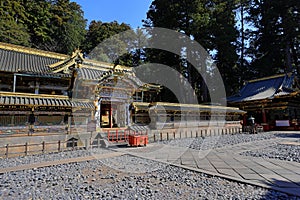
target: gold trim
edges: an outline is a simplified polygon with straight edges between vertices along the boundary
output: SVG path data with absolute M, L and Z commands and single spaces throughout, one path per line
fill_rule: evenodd
M 52 68 L 59 67 L 57 66 L 61 65 L 65 63 L 67 59 L 65 59 L 63 60 L 58 62 L 48 65 L 48 67 Z
M 151 103 L 151 106 L 157 106 L 155 105 L 166 106 L 170 106 L 179 107 L 183 106 L 185 107 L 202 108 L 212 108 L 221 109 L 225 109 L 238 110 L 236 111 L 240 110 L 239 108 L 235 107 L 219 106 L 206 105 L 200 104 L 186 104 L 174 103 L 158 102 L 154 102 L 156 103 Z
M 291 76 L 291 73 L 286 73 L 288 74 L 280 74 L 267 77 L 260 78 L 247 81 L 245 82 L 248 83 L 246 82 L 251 83 L 261 81 L 271 79 L 282 77 L 287 76 L 285 75 Z
M 39 98 L 49 98 L 60 99 L 64 99 L 68 100 L 70 98 L 67 96 L 56 95 L 42 94 L 35 94 L 25 93 L 21 93 L 5 92 L 0 92 L 0 96 L 15 96 L 22 97 Z
M 149 106 L 150 104 L 151 103 L 143 102 L 133 102 L 132 105 L 135 106 Z
M 62 54 L 57 53 L 48 51 L 40 50 L 32 48 L 22 46 L 6 43 L 0 42 L 0 49 L 9 50 L 24 53 L 36 55 L 52 58 L 61 59 L 65 59 L 69 57 L 68 55 Z
M 276 99 L 283 98 L 293 97 L 298 95 L 299 93 L 300 95 L 300 91 L 294 91 L 296 92 L 292 92 L 288 94 L 282 95 L 280 95 L 274 96 L 274 100 L 276 97 Z
M 128 67 L 120 65 L 115 66 L 114 64 L 104 62 L 100 61 L 93 60 L 89 59 L 85 59 L 84 58 L 83 65 L 85 68 L 98 69 L 99 71 L 99 68 L 105 69 L 107 70 L 108 68 L 108 70 L 116 68 L 115 69 L 123 70 L 127 70 L 131 72 L 132 72 L 132 67 Z M 91 66 L 87 64 L 91 64 L 93 66 Z
M 66 72 L 66 69 L 67 71 L 69 67 L 73 65 L 75 65 L 75 61 L 73 60 L 69 62 L 64 66 L 62 67 L 52 71 L 53 73 L 57 73 L 62 71 Z

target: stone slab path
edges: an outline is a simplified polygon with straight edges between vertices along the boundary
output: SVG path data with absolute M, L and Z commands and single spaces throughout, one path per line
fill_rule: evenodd
M 98 159 L 102 159 L 119 156 L 127 154 L 157 161 L 185 168 L 191 170 L 206 173 L 213 176 L 217 176 L 231 180 L 259 186 L 276 190 L 295 195 L 300 197 L 300 163 L 280 160 L 254 157 L 240 155 L 241 152 L 251 150 L 262 149 L 274 144 L 275 142 L 279 143 L 284 142 L 291 142 L 287 139 L 277 138 L 275 139 L 251 142 L 235 145 L 209 150 L 198 150 L 164 144 L 150 144 L 146 147 L 111 148 L 113 151 L 103 154 L 97 154 L 89 156 L 73 158 L 22 165 L 14 167 L 4 168 L 0 169 L 0 174 L 23 170 L 50 166 L 77 162 L 81 162 Z
M 251 142 L 209 150 L 199 150 L 163 144 L 149 144 L 146 148 L 142 147 L 134 148 L 119 149 L 117 150 L 123 152 L 144 158 L 158 161 L 182 167 L 192 170 L 207 173 L 214 176 L 218 176 L 229 179 L 245 183 L 259 186 L 276 190 L 295 195 L 300 196 L 300 163 L 280 160 L 254 157 L 240 155 L 240 152 L 258 149 L 262 149 L 271 145 L 275 142 L 281 142 L 283 138 L 277 138 L 275 139 Z

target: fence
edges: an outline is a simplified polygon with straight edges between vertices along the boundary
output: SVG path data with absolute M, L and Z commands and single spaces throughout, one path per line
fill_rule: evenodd
M 8 144 L 3 147 L 0 147 L 0 152 L 1 157 L 9 158 L 7 157 L 25 156 L 35 154 L 39 154 L 49 152 L 60 152 L 66 150 L 74 150 L 80 148 L 87 148 L 84 145 L 78 146 L 78 142 L 75 138 L 71 140 L 66 141 L 48 142 L 36 143 L 28 144 L 27 142 L 24 144 L 10 145 Z
M 152 142 L 167 140 L 177 139 L 186 138 L 194 138 L 210 136 L 215 136 L 233 134 L 241 133 L 242 129 L 238 127 L 226 127 L 222 128 L 204 128 L 200 129 L 194 128 L 195 129 L 188 128 L 180 129 L 158 130 L 154 130 L 150 131 L 148 135 L 149 137 L 149 141 Z
M 143 131 L 126 130 L 118 130 L 118 129 L 113 131 L 109 130 L 106 131 L 107 139 L 110 142 L 128 142 L 129 135 L 148 135 L 148 131 L 147 130 Z
M 131 135 L 148 135 L 150 143 L 151 142 L 155 142 L 161 140 L 167 140 L 185 138 L 195 138 L 200 137 L 213 136 L 231 134 L 241 133 L 242 129 L 238 127 L 225 127 L 223 128 L 201 128 L 203 129 L 195 128 L 172 129 L 156 130 L 145 130 L 141 131 L 127 130 L 108 130 L 102 134 L 108 141 L 113 143 L 124 142 L 128 142 L 128 136 Z
M 162 131 L 154 130 L 145 130 L 141 131 L 125 130 L 117 130 L 113 131 L 109 130 L 105 133 L 108 141 L 117 143 L 120 142 L 128 142 L 128 135 L 148 135 L 149 142 L 155 142 L 159 141 L 176 139 L 185 138 L 192 138 L 223 135 L 241 133 L 241 129 L 236 127 L 227 128 L 217 129 L 219 128 L 211 129 L 193 129 L 161 130 Z M 96 137 L 95 139 L 89 138 L 84 141 L 79 142 L 77 139 L 73 138 L 67 141 L 47 142 L 32 144 L 24 143 L 26 144 L 10 145 L 8 144 L 3 147 L 0 147 L 0 157 L 5 157 L 5 158 L 17 156 L 26 156 L 30 154 L 38 154 L 48 152 L 59 152 L 67 150 L 73 150 L 82 148 L 86 149 L 89 148 L 100 147 L 101 145 L 100 137 Z

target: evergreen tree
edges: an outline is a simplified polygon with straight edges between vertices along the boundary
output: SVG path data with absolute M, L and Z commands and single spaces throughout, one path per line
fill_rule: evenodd
M 238 58 L 235 44 L 238 36 L 238 32 L 235 28 L 235 19 L 234 10 L 236 7 L 233 1 L 219 0 L 210 1 L 208 0 L 172 0 L 171 2 L 166 0 L 155 0 L 151 5 L 147 14 L 147 20 L 145 20 L 145 26 L 156 27 L 162 27 L 172 29 L 186 34 L 188 38 L 193 38 L 203 46 L 208 52 L 215 52 L 212 54 L 223 77 L 228 94 L 232 92 L 237 88 L 236 81 L 238 78 L 238 72 L 236 63 Z M 184 55 L 174 55 L 168 52 L 159 52 L 159 50 L 150 50 L 149 55 L 150 62 L 159 62 L 173 67 L 185 76 L 190 83 L 194 88 L 200 101 L 209 101 L 209 99 L 205 82 L 201 76 L 193 68 L 198 66 L 191 66 L 185 59 L 192 56 L 196 59 L 201 56 L 199 52 L 187 49 Z M 200 70 L 205 72 L 209 70 L 202 64 Z
M 67 53 L 69 54 L 77 48 L 79 48 L 84 40 L 86 32 L 85 30 L 86 22 L 83 16 L 83 12 L 78 4 L 74 2 L 70 2 L 69 0 L 56 0 L 51 2 L 51 6 L 50 10 L 52 17 L 51 16 L 50 30 L 51 30 L 50 34 L 51 40 L 47 48 L 50 50 L 63 53 Z
M 211 32 L 212 37 L 211 42 L 216 52 L 216 54 L 212 56 L 215 61 L 223 79 L 225 88 L 228 95 L 235 93 L 239 88 L 239 83 L 238 85 L 240 75 L 239 72 L 239 67 L 237 64 L 238 59 L 237 52 L 237 46 L 238 32 L 235 26 L 235 13 L 234 11 L 236 7 L 235 3 L 233 1 L 223 0 L 215 0 L 213 6 L 210 10 L 212 10 L 212 17 L 210 21 L 211 24 L 209 29 Z
M 300 31 L 300 2 L 296 0 L 287 1 L 281 0 L 274 1 L 270 0 L 265 0 L 261 1 L 253 1 L 249 19 L 253 22 L 255 28 L 252 32 L 253 36 L 251 53 L 253 53 L 253 59 L 252 66 L 257 72 L 257 76 L 266 76 L 278 73 L 289 72 L 296 69 L 299 73 L 299 61 L 300 57 L 299 51 Z
M 120 24 L 116 21 L 108 23 L 104 23 L 100 21 L 98 21 L 92 20 L 88 28 L 83 47 L 85 54 L 89 54 L 91 51 L 105 40 L 115 35 L 120 33 L 131 29 L 132 28 L 128 25 L 124 23 Z
M 0 15 L 0 41 L 28 46 L 46 50 L 69 54 L 77 48 L 81 46 L 85 36 L 85 31 L 86 21 L 83 16 L 83 12 L 78 4 L 71 2 L 68 0 L 19 0 L 15 1 L 9 0 L 1 0 Z
M 144 53 L 141 47 L 143 42 L 146 40 L 143 32 L 139 29 L 135 32 L 130 26 L 124 23 L 120 24 L 116 21 L 108 23 L 104 23 L 100 21 L 92 21 L 89 26 L 84 44 L 84 53 L 91 58 L 101 61 L 108 62 L 116 64 L 134 67 L 140 65 L 143 61 Z
M 0 41 L 19 45 L 30 46 L 30 35 L 25 24 L 26 19 L 26 11 L 21 1 L 5 0 L 1 0 L 0 3 Z
M 50 31 L 51 33 L 50 27 L 51 19 L 52 15 L 50 11 L 51 5 L 48 1 L 42 0 L 24 0 L 24 4 L 26 11 L 26 15 L 27 17 L 25 23 L 28 29 L 28 33 L 30 34 L 30 38 L 31 46 L 35 48 L 47 50 L 51 50 L 53 48 L 48 47 L 51 40 Z

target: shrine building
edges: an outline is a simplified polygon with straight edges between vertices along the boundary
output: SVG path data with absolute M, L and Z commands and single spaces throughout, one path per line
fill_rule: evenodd
M 139 129 L 143 128 L 150 129 L 174 129 L 184 126 L 185 128 L 206 129 L 211 126 L 217 127 L 219 133 L 228 132 L 222 129 L 227 126 L 237 130 L 240 126 L 240 117 L 246 113 L 238 108 L 219 106 L 179 104 L 160 102 L 158 96 L 161 90 L 162 86 L 156 84 L 144 83 L 135 75 L 133 68 L 101 62 L 84 58 L 79 50 L 73 51 L 72 56 L 4 43 L 0 43 L 0 134 L 25 134 L 33 128 L 34 135 L 39 132 L 54 133 L 69 135 L 67 139 L 84 132 L 101 132 L 117 130 Z M 300 113 L 297 109 L 297 116 Z
M 256 123 L 262 126 L 265 131 L 272 130 L 299 130 L 300 118 L 300 91 L 299 82 L 295 73 L 287 73 L 253 80 L 246 82 L 244 86 L 240 89 L 239 93 L 227 98 L 228 105 L 238 107 L 248 113 L 244 117 L 244 124 L 246 124 L 249 117 L 254 117 Z

